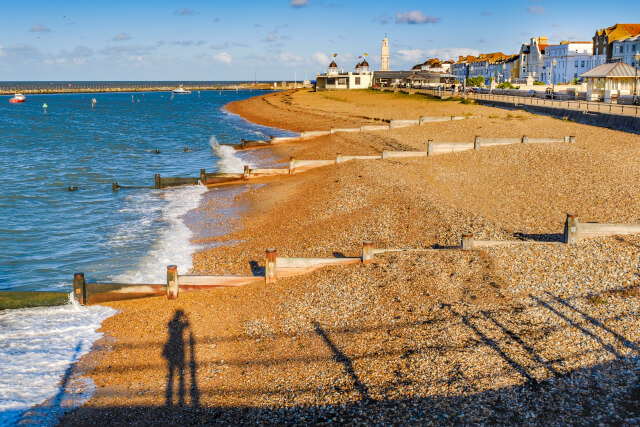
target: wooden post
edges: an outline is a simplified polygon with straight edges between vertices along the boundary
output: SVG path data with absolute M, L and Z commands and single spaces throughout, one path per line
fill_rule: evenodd
M 245 140 L 243 137 L 241 140 L 241 148 L 244 148 L 245 146 Z
M 433 140 L 428 140 L 427 151 L 427 155 L 429 156 L 433 155 Z
M 564 230 L 564 242 L 568 245 L 577 243 L 578 238 L 578 232 L 577 230 L 579 221 L 576 214 L 568 213 L 566 218 Z
M 342 157 L 341 153 L 337 153 L 336 158 L 336 164 L 338 164 L 342 163 Z
M 206 169 L 201 169 L 200 172 L 200 180 L 202 183 L 202 184 L 206 185 L 207 183 Z
M 167 268 L 167 299 L 175 299 L 178 297 L 179 289 L 178 278 L 177 265 L 168 265 Z
M 569 143 L 575 143 L 576 141 L 576 137 L 574 136 L 569 136 Z
M 160 174 L 155 174 L 155 188 L 157 189 L 161 189 L 161 179 Z
M 385 150 L 382 151 L 382 155 L 381 157 L 383 160 L 387 158 L 387 151 Z
M 334 134 L 334 128 L 330 128 L 330 134 Z
M 424 125 L 424 118 L 422 115 L 419 119 L 419 124 L 420 126 Z
M 479 136 L 475 136 L 474 141 L 474 149 L 477 150 L 480 148 L 480 138 Z
M 265 271 L 265 283 L 269 284 L 277 282 L 277 251 L 274 247 L 266 250 Z
M 272 144 L 273 144 L 274 137 L 275 136 L 271 135 L 269 141 L 270 146 Z
M 454 121 L 455 120 L 455 116 L 451 116 L 451 121 Z
M 245 181 L 249 179 L 250 170 L 248 165 L 244 165 L 243 179 L 245 180 Z
M 362 247 L 362 264 L 368 264 L 372 263 L 373 259 L 373 242 L 371 241 L 364 241 Z
M 86 305 L 86 284 L 84 276 L 84 273 L 80 272 L 81 273 L 74 273 L 73 290 L 73 294 L 75 299 L 82 305 Z
M 524 144 L 528 143 L 528 137 L 526 136 L 522 136 L 522 144 Z
M 461 249 L 464 251 L 468 251 L 473 250 L 473 234 L 467 233 L 466 233 L 462 235 L 461 245 Z
M 569 136 L 564 136 L 564 143 L 569 143 Z
M 289 170 L 289 174 L 291 175 L 295 173 L 295 157 L 290 157 Z

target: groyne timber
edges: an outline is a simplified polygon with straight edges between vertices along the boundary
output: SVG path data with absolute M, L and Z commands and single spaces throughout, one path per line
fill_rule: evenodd
M 12 95 L 16 93 L 31 94 L 90 93 L 139 92 L 170 91 L 181 86 L 186 90 L 195 91 L 228 90 L 277 90 L 273 83 L 259 82 L 208 82 L 204 81 L 190 82 L 167 81 L 151 82 L 127 82 L 123 81 L 101 82 L 89 82 L 0 82 L 0 95 Z

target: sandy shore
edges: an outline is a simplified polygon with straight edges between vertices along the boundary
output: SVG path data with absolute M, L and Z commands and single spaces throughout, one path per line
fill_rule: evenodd
M 640 235 L 594 239 L 569 247 L 562 245 L 510 246 L 470 252 L 450 251 L 387 254 L 376 258 L 372 265 L 325 268 L 308 275 L 280 280 L 274 285 L 263 284 L 184 295 L 173 301 L 157 298 L 109 304 L 122 311 L 104 322 L 102 331 L 109 335 L 83 363 L 98 389 L 88 404 L 63 418 L 63 424 L 111 424 L 332 422 L 456 424 L 465 423 L 549 424 L 630 423 L 640 415 L 638 379 Z M 458 245 L 461 233 L 470 229 L 478 238 L 559 240 L 566 211 L 576 212 L 583 221 L 640 222 L 640 136 L 512 111 L 413 96 L 362 92 L 315 93 L 300 91 L 265 95 L 229 105 L 227 109 L 257 123 L 299 131 L 355 126 L 393 119 L 416 119 L 420 116 L 475 115 L 483 118 L 368 133 L 340 134 L 274 147 L 276 156 L 303 159 L 333 158 L 336 154 L 372 154 L 387 150 L 426 150 L 426 141 L 472 141 L 474 136 L 529 137 L 577 136 L 576 144 L 513 145 L 427 158 L 349 162 L 253 184 L 233 202 L 242 212 L 223 236 L 203 237 L 198 242 L 212 246 L 194 256 L 195 274 L 244 274 L 261 272 L 266 247 L 276 247 L 281 256 L 358 256 L 363 239 L 383 248 L 425 248 Z M 204 226 L 228 200 L 217 199 L 214 192 L 197 213 Z

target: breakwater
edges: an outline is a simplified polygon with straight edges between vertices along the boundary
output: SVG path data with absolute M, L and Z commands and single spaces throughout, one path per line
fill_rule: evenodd
M 184 82 L 174 81 L 158 81 L 154 82 L 134 81 L 86 82 L 80 81 L 72 82 L 0 82 L 0 95 L 13 95 L 14 93 L 33 94 L 91 93 L 145 92 L 170 91 L 181 86 L 186 90 L 195 91 L 218 91 L 254 90 L 258 91 L 275 89 L 273 83 L 261 82 L 254 83 L 250 82 L 231 82 L 197 81 Z

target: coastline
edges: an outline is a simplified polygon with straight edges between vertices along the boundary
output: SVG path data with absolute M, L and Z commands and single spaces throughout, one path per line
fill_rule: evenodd
M 511 321 L 501 316 L 516 309 L 521 324 L 510 324 L 545 361 L 560 353 L 564 361 L 549 367 L 532 365 L 525 351 L 500 346 L 523 370 L 554 397 L 558 386 L 546 381 L 555 373 L 589 379 L 588 367 L 603 365 L 614 372 L 628 360 L 612 365 L 606 350 L 584 338 L 576 347 L 562 343 L 566 328 L 541 335 L 529 319 L 541 318 L 558 327 L 541 306 L 532 306 L 530 294 L 539 299 L 546 291 L 575 302 L 597 319 L 609 310 L 624 320 L 608 327 L 636 342 L 640 332 L 638 322 L 623 314 L 639 307 L 636 299 L 612 293 L 618 285 L 632 286 L 634 263 L 640 241 L 632 235 L 621 242 L 602 238 L 570 250 L 574 258 L 597 268 L 595 277 L 579 271 L 566 272 L 566 257 L 559 249 L 491 249 L 478 254 L 435 254 L 435 260 L 406 254 L 384 256 L 371 267 L 332 267 L 306 276 L 279 280 L 275 285 L 257 285 L 184 295 L 172 302 L 160 298 L 107 304 L 123 311 L 103 322 L 103 329 L 118 338 L 113 345 L 92 355 L 101 360 L 91 373 L 99 389 L 86 406 L 65 417 L 63 424 L 108 417 L 111 422 L 149 413 L 158 422 L 183 419 L 163 406 L 165 381 L 162 351 L 172 315 L 178 309 L 189 315 L 189 327 L 196 338 L 197 379 L 189 410 L 202 420 L 271 422 L 293 420 L 302 413 L 314 422 L 336 416 L 354 417 L 352 410 L 381 415 L 382 419 L 421 420 L 412 407 L 437 407 L 441 415 L 467 411 L 461 421 L 502 416 L 485 403 L 499 396 L 514 407 L 508 416 L 536 396 L 532 390 L 514 394 L 528 379 L 482 345 L 482 333 L 504 346 L 497 332 L 487 330 L 486 312 L 500 325 Z M 518 117 L 490 107 L 464 106 L 463 110 L 484 115 L 483 121 L 435 124 L 426 129 L 397 129 L 384 134 L 332 135 L 311 141 L 272 147 L 278 158 L 327 158 L 336 154 L 373 154 L 385 149 L 425 149 L 426 138 L 468 140 L 478 133 L 503 132 L 499 136 L 521 136 L 535 130 L 548 136 L 574 131 L 579 141 L 574 147 L 548 146 L 498 148 L 438 157 L 425 164 L 422 160 L 355 162 L 310 171 L 300 175 L 270 179 L 268 186 L 256 185 L 235 200 L 246 207 L 229 234 L 198 239 L 211 244 L 238 243 L 210 248 L 194 254 L 194 270 L 200 273 L 248 274 L 263 260 L 265 247 L 276 246 L 283 256 L 357 256 L 362 240 L 373 239 L 379 247 L 427 247 L 459 244 L 459 234 L 469 228 L 480 237 L 506 238 L 515 233 L 552 236 L 560 226 L 566 209 L 576 209 L 583 217 L 598 221 L 638 222 L 636 190 L 624 182 L 637 171 L 635 165 L 613 177 L 604 161 L 638 149 L 638 137 L 521 113 Z M 266 103 L 258 97 L 227 106 L 230 111 L 262 124 L 299 131 L 369 122 L 349 114 L 337 120 L 346 101 L 334 101 L 335 108 L 319 113 L 303 99 L 293 107 L 285 94 L 275 94 L 280 102 L 257 113 L 247 113 Z M 374 118 L 413 118 L 424 111 L 414 105 L 403 110 L 392 105 L 387 112 L 372 108 L 362 114 Z M 581 178 L 573 195 L 564 190 L 572 180 L 561 167 L 568 151 L 578 158 Z M 583 303 L 594 291 L 615 302 L 614 306 Z M 599 177 L 582 174 L 597 169 L 618 192 L 597 185 Z M 432 115 L 450 112 L 453 104 L 426 104 Z M 610 339 L 606 342 L 622 355 L 629 353 L 623 344 Z M 617 197 L 615 207 L 603 210 L 605 195 Z M 448 348 L 450 342 L 473 353 L 469 356 Z M 438 382 L 438 377 L 455 379 L 448 387 Z M 435 379 L 428 371 L 435 366 L 442 370 Z M 522 183 L 528 180 L 538 187 L 530 189 Z M 570 409 L 563 408 L 562 416 L 573 415 Z M 408 403 L 410 409 L 389 408 Z M 493 376 L 478 375 L 489 368 Z M 619 275 L 606 265 L 612 262 Z

